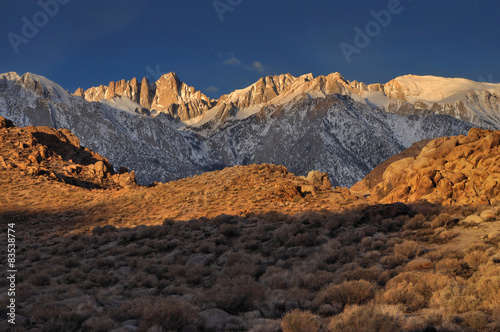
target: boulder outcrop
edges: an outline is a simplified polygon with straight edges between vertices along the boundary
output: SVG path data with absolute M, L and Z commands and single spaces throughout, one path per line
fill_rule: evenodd
M 115 174 L 113 167 L 106 158 L 80 145 L 80 140 L 67 129 L 57 129 L 41 126 L 30 126 L 22 128 L 15 127 L 10 120 L 0 117 L 0 170 L 17 170 L 26 175 L 39 176 L 45 176 L 50 179 L 87 188 L 129 188 L 137 186 L 134 171 L 123 170 L 119 174 Z
M 382 177 L 382 181 L 371 189 L 371 199 L 382 203 L 407 202 L 425 200 L 446 205 L 455 203 L 464 205 L 475 204 L 495 204 L 500 202 L 500 131 L 494 131 L 472 128 L 467 136 L 443 137 L 432 140 L 426 145 L 416 157 L 410 157 L 399 160 L 389 165 L 385 170 Z M 352 188 L 361 188 L 367 184 L 359 183 Z

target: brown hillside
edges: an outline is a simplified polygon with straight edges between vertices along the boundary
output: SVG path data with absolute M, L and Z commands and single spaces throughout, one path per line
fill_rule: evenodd
M 58 218 L 59 223 L 70 223 L 75 228 L 83 227 L 87 231 L 101 222 L 121 227 L 135 225 L 148 225 L 161 224 L 165 219 L 184 220 L 203 217 L 214 217 L 221 214 L 242 215 L 272 211 L 293 214 L 301 211 L 326 209 L 337 210 L 350 203 L 362 203 L 345 188 L 332 189 L 326 174 L 312 171 L 308 178 L 295 176 L 282 166 L 265 165 L 238 166 L 150 187 L 142 187 L 135 184 L 133 173 L 114 174 L 113 168 L 107 159 L 81 146 L 77 138 L 67 130 L 57 130 L 46 127 L 34 127 L 18 128 L 10 125 L 2 118 L 4 124 L 0 130 L 0 190 L 9 193 L 0 198 L 2 209 L 10 218 L 22 214 L 44 218 L 55 211 L 63 211 Z

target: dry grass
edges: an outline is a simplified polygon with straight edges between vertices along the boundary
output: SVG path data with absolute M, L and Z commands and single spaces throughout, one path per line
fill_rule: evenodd
M 31 259 L 21 260 L 19 281 L 30 285 L 20 299 L 24 307 L 21 312 L 38 326 L 54 330 L 105 329 L 135 318 L 139 330 L 156 329 L 201 329 L 203 324 L 198 313 L 208 309 L 221 309 L 231 317 L 232 328 L 243 330 L 260 327 L 272 331 L 277 329 L 276 322 L 310 330 L 311 316 L 319 327 L 325 324 L 323 320 L 331 318 L 330 330 L 368 330 L 371 326 L 412 331 L 429 327 L 486 330 L 500 321 L 492 314 L 500 304 L 500 268 L 494 255 L 498 249 L 498 242 L 479 241 L 466 247 L 451 248 L 452 242 L 444 242 L 449 248 L 441 250 L 443 240 L 434 241 L 431 222 L 436 216 L 417 205 L 421 228 L 382 233 L 387 226 L 383 219 L 363 220 L 363 209 L 341 213 L 321 212 L 302 213 L 296 216 L 274 213 L 246 216 L 222 215 L 214 219 L 202 218 L 184 222 L 168 220 L 158 226 L 126 228 L 102 227 L 103 231 L 88 235 L 36 236 L 38 229 L 23 230 L 23 241 L 19 243 L 19 253 Z M 65 300 L 83 296 L 90 296 L 88 309 L 79 308 L 80 302 L 63 304 Z M 463 234 L 474 230 L 456 224 L 449 229 Z M 53 306 L 39 306 L 41 299 Z M 433 213 L 448 212 L 431 207 Z
M 370 305 L 368 306 L 351 306 L 346 308 L 343 313 L 332 318 L 328 329 L 333 332 L 373 332 L 396 331 L 400 331 L 401 323 L 397 316 L 395 317 L 383 307 Z
M 317 317 L 309 311 L 303 311 L 295 309 L 285 315 L 281 321 L 281 325 L 283 332 L 319 332 L 319 326 L 317 321 Z

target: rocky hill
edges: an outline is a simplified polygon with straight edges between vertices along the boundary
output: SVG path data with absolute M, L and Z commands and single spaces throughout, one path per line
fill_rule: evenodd
M 497 205 L 500 201 L 500 170 L 499 166 L 500 154 L 499 148 L 500 138 L 500 132 L 472 128 L 467 136 L 443 137 L 432 140 L 422 147 L 414 149 L 416 153 L 399 156 L 399 160 L 387 165 L 381 178 L 369 175 L 365 179 L 353 186 L 350 190 L 357 191 L 369 190 L 372 200 L 385 203 L 400 202 L 411 202 L 423 200 L 444 205 L 456 204 L 469 205 Z M 380 173 L 380 169 L 375 172 Z
M 23 128 L 15 127 L 10 120 L 0 117 L 0 169 L 10 175 L 3 179 L 8 182 L 13 180 L 9 177 L 21 175 L 44 178 L 89 189 L 94 188 L 127 188 L 136 186 L 135 171 L 129 173 L 127 169 L 122 167 L 119 174 L 115 174 L 113 167 L 107 159 L 85 147 L 81 146 L 79 139 L 66 129 L 57 130 L 49 127 L 37 127 L 31 126 Z

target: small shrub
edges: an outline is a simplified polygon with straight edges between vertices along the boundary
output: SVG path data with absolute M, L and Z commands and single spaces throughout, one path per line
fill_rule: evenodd
M 477 298 L 481 299 L 481 305 L 480 310 L 485 311 L 490 311 L 497 310 L 500 319 L 500 269 L 496 268 L 486 269 L 482 268 L 479 275 L 479 279 L 475 280 L 473 284 L 468 287 L 473 289 L 473 293 Z
M 457 224 L 459 220 L 459 219 L 453 216 L 448 215 L 450 214 L 442 213 L 444 214 L 440 214 L 436 217 L 434 219 L 431 223 L 431 228 L 434 229 L 441 227 L 449 228 Z
M 417 230 L 425 227 L 426 220 L 424 216 L 422 214 L 418 214 L 406 222 L 403 226 L 403 230 Z
M 468 278 L 473 274 L 469 267 L 467 263 L 463 262 L 458 259 L 454 258 L 446 258 L 436 263 L 436 271 L 452 277 L 459 276 L 464 278 Z
M 101 316 L 99 317 L 92 317 L 86 320 L 82 325 L 81 331 L 84 332 L 104 332 L 112 330 L 117 324 L 110 318 L 106 316 Z
M 350 271 L 344 272 L 339 278 L 339 280 L 343 281 L 364 280 L 372 282 L 376 282 L 379 278 L 381 273 L 382 273 L 382 269 L 375 266 L 373 266 L 368 268 L 364 268 L 358 267 Z
M 426 204 L 421 204 L 412 206 L 412 208 L 417 214 L 421 214 L 422 215 L 428 220 L 441 213 L 442 207 L 438 205 L 428 204 L 430 203 L 424 203 Z
M 329 325 L 329 330 L 333 332 L 376 332 L 399 331 L 401 325 L 399 317 L 394 317 L 383 311 L 380 307 L 372 305 L 364 306 L 359 306 L 355 305 L 355 306 L 346 307 L 343 313 L 332 318 Z
M 387 283 L 383 294 L 378 299 L 384 303 L 402 305 L 404 306 L 406 310 L 412 312 L 427 307 L 430 299 L 434 293 L 440 290 L 448 285 L 450 280 L 449 278 L 440 274 L 415 272 L 405 272 L 396 276 Z
M 438 230 L 435 234 L 430 240 L 431 244 L 432 242 L 437 243 L 446 243 L 459 236 L 459 234 L 450 230 L 444 230 L 440 231 Z
M 187 269 L 186 270 L 186 278 L 188 282 L 189 283 L 193 285 L 197 285 L 201 283 L 204 277 L 205 277 L 210 274 L 210 268 L 208 267 L 203 266 L 199 265 L 196 265 Z
M 428 269 L 432 267 L 432 262 L 430 259 L 422 258 L 418 258 L 409 262 L 406 266 L 408 270 L 421 270 Z
M 413 241 L 404 241 L 403 243 L 395 245 L 394 249 L 394 253 L 403 255 L 410 259 L 412 259 L 418 255 L 421 251 L 421 247 L 417 242 Z
M 304 286 L 308 289 L 313 291 L 317 291 L 321 289 L 331 283 L 331 281 L 333 278 L 334 274 L 330 272 L 321 270 L 319 270 L 313 273 L 310 273 L 304 276 Z
M 309 247 L 314 245 L 316 240 L 317 236 L 316 232 L 312 231 L 310 231 L 306 233 L 301 233 L 290 239 L 286 244 L 288 246 L 294 246 Z
M 139 330 L 146 330 L 155 325 L 163 328 L 167 330 L 181 330 L 190 326 L 196 317 L 196 310 L 189 304 L 176 298 L 168 297 L 144 297 L 134 300 L 129 305 L 128 313 L 131 317 L 140 318 L 140 323 Z
M 250 331 L 261 332 L 278 332 L 282 331 L 281 326 L 281 324 L 279 320 L 267 319 L 256 319 L 251 321 L 250 320 L 251 327 Z
M 214 286 L 208 291 L 208 295 L 218 308 L 223 310 L 233 315 L 257 309 L 256 304 L 260 302 L 264 294 L 262 285 L 258 283 L 252 278 L 248 276 L 239 276 L 232 279 L 218 279 Z
M 32 320 L 35 322 L 40 323 L 44 322 L 55 321 L 57 317 L 60 317 L 64 313 L 70 312 L 67 307 L 62 306 L 52 303 L 45 303 L 43 304 L 37 304 L 32 310 Z
M 417 291 L 414 284 L 404 281 L 393 285 L 389 283 L 386 287 L 386 289 L 382 296 L 383 302 L 390 304 L 399 304 L 403 305 L 406 310 L 410 312 L 416 311 L 420 309 L 425 307 L 426 303 L 425 297 Z
M 401 229 L 403 225 L 407 220 L 409 216 L 400 216 L 393 219 L 392 218 L 384 219 L 382 220 L 381 225 L 381 230 L 386 232 L 397 231 Z
M 380 264 L 385 265 L 389 268 L 394 268 L 405 263 L 406 263 L 407 259 L 405 256 L 395 253 L 397 254 L 385 256 L 380 259 Z
M 40 256 L 39 252 L 33 249 L 29 249 L 22 255 L 26 258 L 25 259 L 29 260 L 33 262 L 39 261 L 41 256 Z
M 480 306 L 481 300 L 462 283 L 455 283 L 446 287 L 439 291 L 434 294 L 431 300 L 434 307 L 438 307 L 445 308 L 453 312 L 462 313 L 474 310 Z
M 281 325 L 283 332 L 315 332 L 319 331 L 319 326 L 317 321 L 317 317 L 309 311 L 302 311 L 298 309 L 295 309 L 285 315 L 282 320 Z
M 336 315 L 342 312 L 343 308 L 343 306 L 341 304 L 338 303 L 334 304 L 321 304 L 317 311 L 320 315 L 324 316 L 328 316 Z
M 231 237 L 235 237 L 239 235 L 239 229 L 238 225 L 232 224 L 224 224 L 220 226 L 220 233 L 229 238 Z
M 490 246 L 484 243 L 475 243 L 471 245 L 465 250 L 464 249 L 464 253 L 470 253 L 474 251 L 481 251 L 483 252 L 488 250 Z
M 488 256 L 487 252 L 481 251 L 473 251 L 465 255 L 464 260 L 470 267 L 477 270 L 481 265 L 485 264 L 488 260 Z
M 78 252 L 82 250 L 86 247 L 84 242 L 82 240 L 78 240 L 73 242 L 67 247 L 67 252 Z
M 338 285 L 332 285 L 327 288 L 323 293 L 325 300 L 331 303 L 339 303 L 343 305 L 352 304 L 361 304 L 365 302 L 374 297 L 375 286 L 371 283 L 365 280 L 355 280 L 353 281 L 345 281 Z

